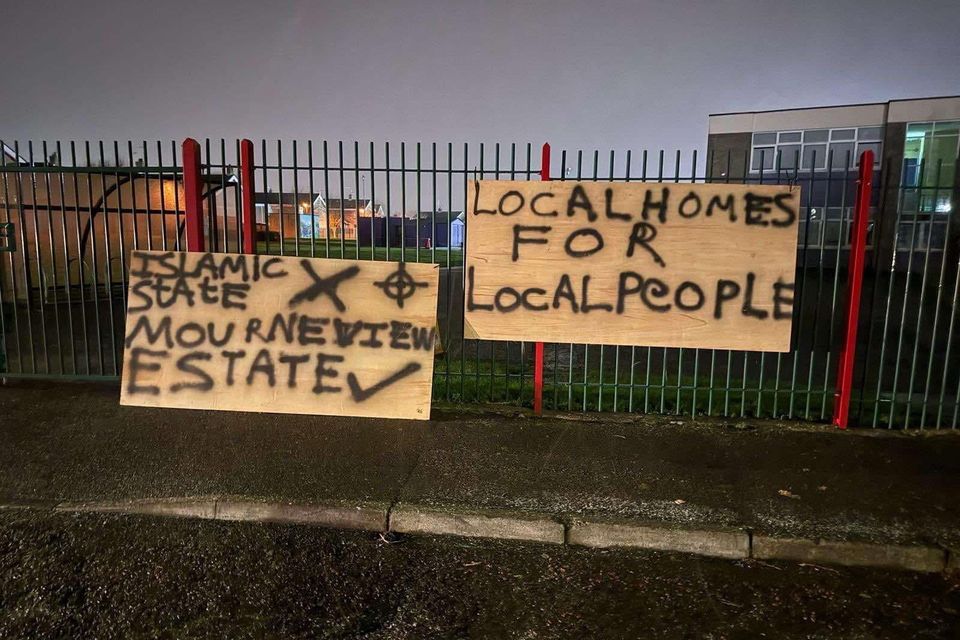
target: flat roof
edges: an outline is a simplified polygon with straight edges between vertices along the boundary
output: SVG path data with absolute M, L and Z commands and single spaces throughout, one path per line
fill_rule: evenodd
M 880 102 L 739 112 L 711 114 L 708 119 L 708 135 L 714 135 L 751 132 L 880 126 L 899 123 L 960 120 L 960 96 L 952 96 L 902 99 Z
M 870 102 L 839 104 L 799 107 L 791 107 L 766 110 L 738 111 L 711 113 L 708 117 L 721 116 L 758 114 L 761 113 L 775 113 L 791 111 L 798 111 L 837 108 L 857 107 L 882 106 L 893 103 L 914 101 L 931 100 L 960 99 L 960 95 L 945 95 L 941 96 L 932 96 L 894 99 L 883 102 Z

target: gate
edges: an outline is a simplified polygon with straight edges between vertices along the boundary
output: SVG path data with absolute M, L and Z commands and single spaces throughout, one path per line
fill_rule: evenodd
M 795 183 L 803 188 L 796 282 L 793 351 L 786 353 L 560 344 L 545 344 L 543 360 L 543 402 L 546 409 L 790 418 L 826 421 L 831 414 L 843 322 L 857 158 L 829 158 L 826 171 L 802 173 L 778 156 L 772 170 L 748 171 L 749 159 L 677 153 L 555 151 L 542 168 L 540 149 L 528 144 L 258 143 L 246 208 L 254 214 L 244 233 L 240 142 L 205 141 L 200 169 L 205 245 L 209 251 L 241 251 L 245 242 L 261 254 L 429 262 L 441 265 L 441 286 L 438 319 L 443 349 L 435 366 L 434 398 L 445 402 L 531 405 L 533 396 L 534 344 L 465 340 L 462 331 L 465 200 L 468 182 L 475 178 L 540 179 L 541 172 L 556 179 L 617 181 Z M 21 160 L 0 168 L 0 286 L 0 376 L 116 380 L 122 355 L 128 253 L 134 249 L 186 249 L 184 174 L 178 144 L 49 144 L 14 147 Z M 902 428 L 957 428 L 960 388 L 960 345 L 956 337 L 960 286 L 957 241 L 956 188 L 937 181 L 902 182 L 900 169 L 884 166 L 875 170 L 851 414 L 854 425 Z M 919 167 L 920 172 L 938 172 L 940 167 Z

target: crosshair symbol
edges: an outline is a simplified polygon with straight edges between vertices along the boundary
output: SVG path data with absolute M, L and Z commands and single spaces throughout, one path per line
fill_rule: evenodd
M 396 271 L 391 274 L 385 279 L 374 283 L 374 285 L 382 289 L 387 297 L 396 301 L 399 308 L 403 308 L 405 299 L 412 297 L 418 287 L 427 287 L 429 283 L 415 281 L 411 275 L 407 273 L 404 262 L 400 262 Z

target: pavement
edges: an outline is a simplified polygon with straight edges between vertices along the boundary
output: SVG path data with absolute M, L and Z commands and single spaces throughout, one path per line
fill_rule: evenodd
M 449 534 L 598 547 L 631 546 L 733 558 L 776 559 L 934 571 L 957 567 L 960 547 L 960 437 L 956 434 L 852 430 L 844 433 L 827 426 L 792 422 L 601 414 L 559 414 L 535 418 L 509 407 L 441 407 L 425 422 L 121 407 L 117 385 L 8 382 L 0 393 L 0 506 L 15 508 L 166 514 L 230 520 L 279 521 L 416 534 Z
M 392 536 L 291 524 L 234 522 L 114 514 L 45 512 L 37 510 L 0 510 L 0 638 L 352 638 L 376 639 L 443 638 L 745 638 L 956 639 L 960 622 L 960 576 L 779 561 L 724 560 L 687 554 L 443 536 Z

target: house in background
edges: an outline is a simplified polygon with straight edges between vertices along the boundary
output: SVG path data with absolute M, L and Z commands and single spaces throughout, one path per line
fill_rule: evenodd
M 304 194 L 269 192 L 254 193 L 255 217 L 257 240 L 262 241 L 268 238 L 272 241 L 279 241 L 281 236 L 285 239 L 294 239 L 298 237 L 300 215 L 305 212 L 309 215 L 311 204 L 309 196 Z
M 957 159 L 960 148 L 960 96 L 895 100 L 879 103 L 717 114 L 710 115 L 707 151 L 707 179 L 755 182 L 795 177 L 811 191 L 804 194 L 802 212 L 810 221 L 803 225 L 812 240 L 821 237 L 835 246 L 840 234 L 847 232 L 853 200 L 850 182 L 856 179 L 860 154 L 867 149 L 875 151 L 875 184 L 879 184 L 879 170 L 884 169 L 883 183 L 889 186 L 887 195 L 874 201 L 883 220 L 900 220 L 900 224 L 881 224 L 881 237 L 869 240 L 879 242 L 878 250 L 888 256 L 896 244 L 899 251 L 946 247 L 957 240 L 943 237 L 949 227 L 952 235 L 960 232 L 956 198 L 960 177 Z M 830 179 L 802 181 L 811 175 Z
M 315 222 L 314 237 L 319 238 L 326 238 L 328 229 L 330 239 L 344 239 L 357 240 L 360 220 L 386 217 L 383 207 L 380 203 L 367 199 L 335 198 L 325 199 L 319 194 L 314 201 Z M 309 217 L 305 231 L 309 232 Z
M 286 240 L 301 239 L 336 239 L 357 240 L 358 219 L 385 216 L 382 204 L 370 200 L 332 198 L 328 200 L 318 194 L 311 203 L 309 194 L 281 193 L 269 191 L 254 194 L 258 239 L 264 239 L 268 230 L 271 240 L 279 240 L 281 236 Z

